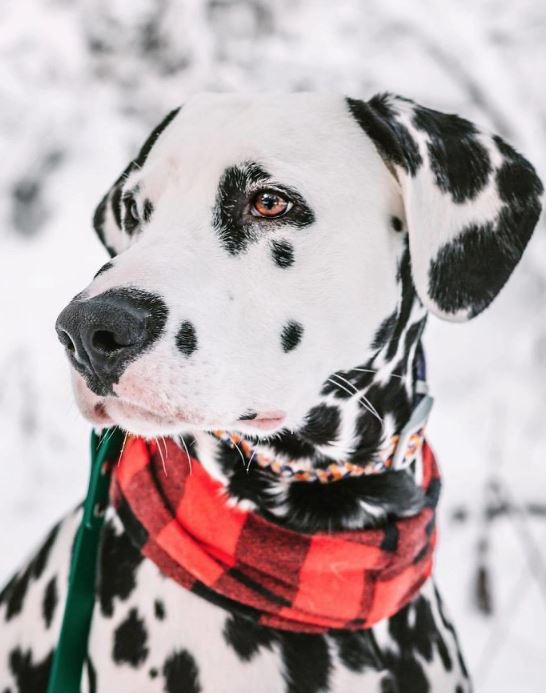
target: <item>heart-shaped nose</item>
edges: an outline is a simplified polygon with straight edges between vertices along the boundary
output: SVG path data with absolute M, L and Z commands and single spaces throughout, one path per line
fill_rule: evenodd
M 138 289 L 123 288 L 109 291 L 88 300 L 75 299 L 61 312 L 56 323 L 56 330 L 60 341 L 64 346 L 73 365 L 88 381 L 96 391 L 97 380 L 102 387 L 101 391 L 111 391 L 112 385 L 117 382 L 127 365 L 135 359 L 159 337 L 164 327 L 167 316 L 167 310 L 163 301 L 155 295 Z

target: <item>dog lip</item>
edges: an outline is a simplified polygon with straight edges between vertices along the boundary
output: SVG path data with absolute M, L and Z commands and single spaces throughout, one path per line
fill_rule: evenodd
M 251 411 L 242 415 L 238 420 L 243 421 L 250 421 L 256 419 L 258 415 L 256 411 Z
M 248 427 L 255 428 L 262 430 L 273 430 L 278 428 L 284 421 L 286 417 L 286 412 L 279 410 L 273 410 L 275 411 L 251 412 L 254 414 L 252 418 L 244 417 L 239 418 L 237 422 L 248 423 Z
M 176 421 L 181 420 L 179 421 L 188 422 L 184 415 L 185 414 L 177 413 L 174 417 L 152 411 L 142 406 L 121 399 L 117 398 L 110 405 L 119 410 L 125 417 L 134 418 L 134 417 L 146 420 L 151 420 L 155 424 L 162 425 L 160 424 L 172 425 Z

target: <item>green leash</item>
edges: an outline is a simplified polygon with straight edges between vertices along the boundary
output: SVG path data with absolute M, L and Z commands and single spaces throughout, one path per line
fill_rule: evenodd
M 48 692 L 54 693 L 80 692 L 83 663 L 87 654 L 88 638 L 95 597 L 95 584 L 99 541 L 106 507 L 108 502 L 109 486 L 112 466 L 121 450 L 125 434 L 117 428 L 111 433 L 106 435 L 102 440 L 94 431 L 91 436 L 91 469 L 88 490 L 84 504 L 83 515 L 74 543 L 68 583 L 68 591 L 64 611 L 60 635 L 53 659 L 48 685 Z

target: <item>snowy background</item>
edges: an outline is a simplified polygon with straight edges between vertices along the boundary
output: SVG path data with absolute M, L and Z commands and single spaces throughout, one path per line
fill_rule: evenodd
M 2 0 L 0 7 L 0 255 L 0 581 L 6 579 L 55 520 L 81 498 L 86 484 L 88 427 L 77 413 L 70 391 L 67 364 L 52 329 L 57 313 L 107 259 L 89 225 L 94 206 L 151 129 L 167 111 L 200 90 L 335 89 L 359 98 L 389 89 L 438 109 L 458 112 L 496 130 L 531 159 L 544 179 L 546 171 L 546 4 L 532 0 L 470 0 L 454 2 L 323 0 Z M 437 398 L 428 434 L 438 453 L 445 477 L 437 577 L 456 622 L 477 690 L 546 690 L 546 238 L 543 219 L 521 265 L 500 297 L 483 316 L 464 326 L 430 321 L 426 341 L 433 392 Z

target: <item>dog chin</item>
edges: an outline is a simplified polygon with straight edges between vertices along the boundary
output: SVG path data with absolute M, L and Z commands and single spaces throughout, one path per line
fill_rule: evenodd
M 178 413 L 174 415 L 161 414 L 117 397 L 101 397 L 89 389 L 83 378 L 76 374 L 73 379 L 73 383 L 77 404 L 83 416 L 97 428 L 105 428 L 117 426 L 130 433 L 145 437 L 172 436 L 190 431 L 214 431 L 218 430 L 237 431 L 244 435 L 263 437 L 272 435 L 282 430 L 286 419 L 286 412 L 278 410 L 258 412 L 252 420 L 243 419 L 239 420 L 210 422 L 195 414 Z

